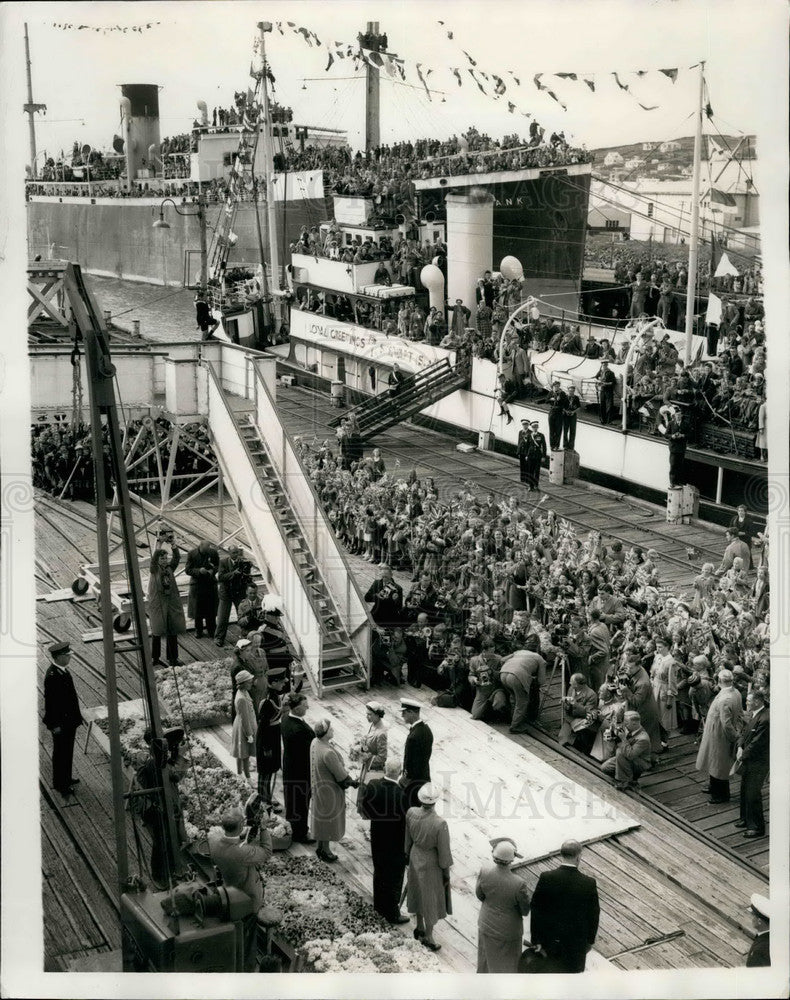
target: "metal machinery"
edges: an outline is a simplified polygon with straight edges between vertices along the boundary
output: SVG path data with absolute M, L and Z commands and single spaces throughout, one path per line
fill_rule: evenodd
M 176 822 L 177 796 L 170 774 L 148 637 L 145 606 L 119 422 L 114 375 L 107 335 L 77 265 L 69 262 L 63 275 L 63 289 L 67 298 L 75 344 L 81 343 L 86 355 L 92 443 L 96 484 L 98 573 L 103 593 L 111 591 L 111 577 L 108 515 L 118 514 L 130 596 L 129 611 L 133 640 L 122 652 L 136 656 L 149 728 L 155 778 L 154 787 L 145 790 L 147 797 L 157 796 L 169 887 L 163 892 L 150 891 L 129 871 L 126 802 L 135 792 L 126 794 L 121 752 L 112 601 L 101 601 L 114 817 L 125 971 L 234 972 L 244 968 L 243 921 L 251 916 L 253 904 L 246 894 L 221 884 L 200 882 L 182 854 Z M 108 503 L 108 487 L 114 485 L 114 499 Z M 106 447 L 110 453 L 106 469 L 102 457 Z

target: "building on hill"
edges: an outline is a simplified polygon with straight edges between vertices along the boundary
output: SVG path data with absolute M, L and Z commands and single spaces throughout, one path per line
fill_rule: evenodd
M 603 162 L 605 167 L 623 166 L 624 161 L 623 155 L 614 149 L 606 154 Z
M 672 140 L 663 142 L 659 145 L 659 152 L 664 153 L 674 152 L 679 151 L 682 147 L 679 141 Z
M 613 234 L 629 234 L 631 223 L 631 213 L 608 205 L 601 205 L 592 208 L 588 214 L 587 223 L 587 234 L 609 233 Z

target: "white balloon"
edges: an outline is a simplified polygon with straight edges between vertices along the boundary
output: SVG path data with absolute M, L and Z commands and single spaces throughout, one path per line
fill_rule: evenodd
M 420 279 L 423 286 L 428 289 L 442 289 L 444 282 L 444 277 L 439 267 L 434 264 L 426 264 L 422 269 L 420 273 Z
M 503 258 L 500 265 L 500 272 L 506 280 L 520 279 L 524 277 L 523 267 L 520 261 L 515 257 L 510 255 Z

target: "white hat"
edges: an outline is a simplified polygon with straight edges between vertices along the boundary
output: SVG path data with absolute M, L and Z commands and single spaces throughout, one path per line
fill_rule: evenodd
M 419 788 L 417 795 L 421 803 L 426 804 L 435 804 L 438 800 L 440 796 L 439 790 L 431 783 L 426 783 Z
M 757 915 L 767 921 L 770 921 L 772 908 L 770 899 L 763 895 L 755 893 L 750 897 L 750 907 Z
M 492 853 L 495 861 L 505 864 L 511 863 L 516 858 L 516 852 L 512 843 L 508 841 L 504 840 L 496 844 Z
M 401 698 L 400 701 L 401 710 L 407 709 L 411 709 L 419 711 L 422 706 L 420 702 L 414 699 L 408 698 Z
M 245 638 L 241 638 L 236 643 L 235 648 L 240 650 L 245 648 L 251 644 L 251 640 Z
M 381 716 L 385 715 L 385 710 L 384 706 L 380 703 L 376 701 L 370 701 L 364 706 L 370 711 Z
M 235 677 L 237 687 L 242 684 L 254 681 L 254 675 L 250 671 L 246 670 L 241 670 Z

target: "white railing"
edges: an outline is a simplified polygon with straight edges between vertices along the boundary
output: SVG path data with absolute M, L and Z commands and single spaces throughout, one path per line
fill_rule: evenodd
M 236 499 L 239 515 L 259 565 L 271 587 L 282 598 L 284 619 L 288 633 L 295 643 L 314 686 L 320 685 L 321 647 L 321 624 L 305 589 L 305 585 L 295 564 L 287 540 L 281 530 L 279 522 L 269 506 L 250 456 L 240 434 L 217 373 L 209 361 L 203 368 L 207 373 L 207 411 L 209 426 L 216 443 L 216 456 L 225 479 Z
M 255 385 L 256 423 L 277 472 L 288 494 L 289 500 L 343 624 L 348 632 L 353 649 L 367 673 L 369 664 L 373 624 L 366 604 L 307 472 L 302 464 L 293 441 L 280 420 L 275 401 L 259 369 L 255 366 Z

